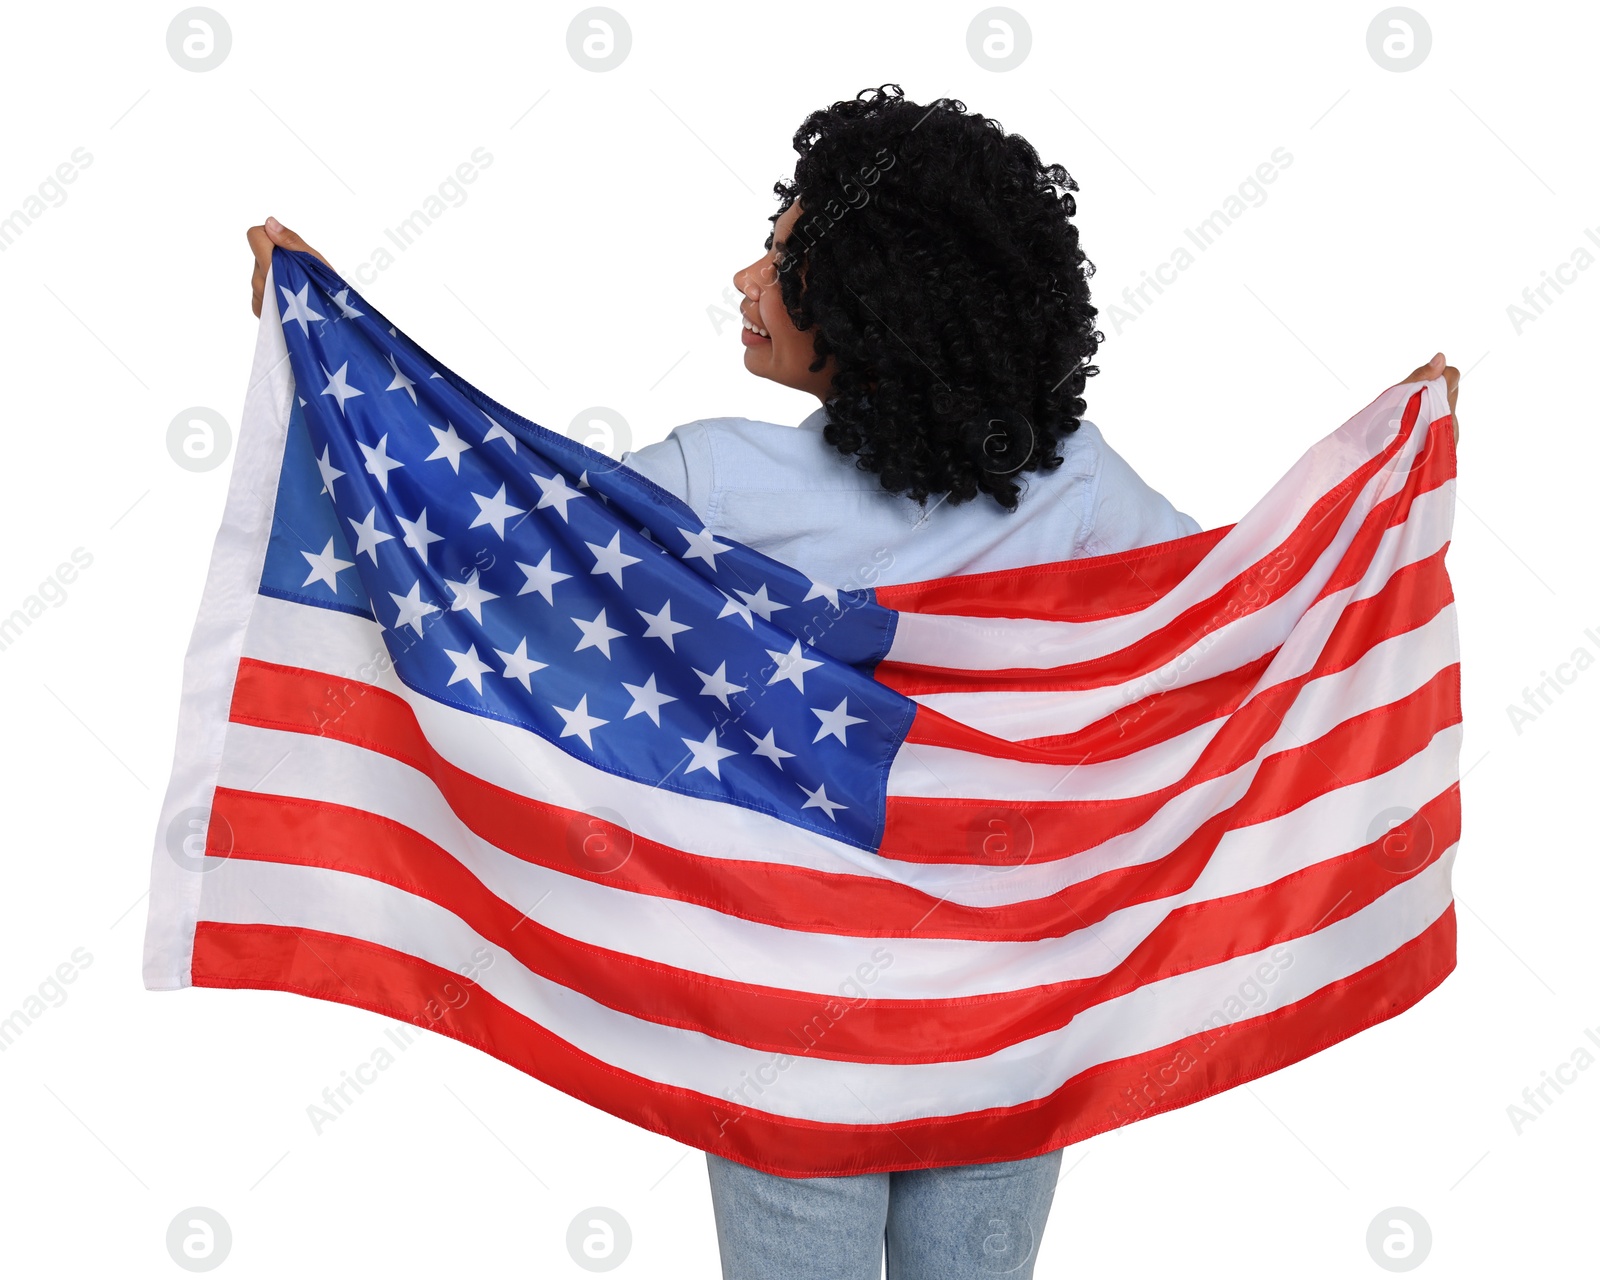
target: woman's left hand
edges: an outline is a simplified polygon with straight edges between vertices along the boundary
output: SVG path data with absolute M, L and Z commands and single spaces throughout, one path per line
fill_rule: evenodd
M 1459 441 L 1459 422 L 1456 412 L 1457 395 L 1460 375 L 1459 370 L 1446 364 L 1443 352 L 1436 354 L 1429 363 L 1418 368 L 1404 378 L 1401 382 L 1428 381 L 1443 375 L 1446 384 L 1449 408 L 1456 440 Z

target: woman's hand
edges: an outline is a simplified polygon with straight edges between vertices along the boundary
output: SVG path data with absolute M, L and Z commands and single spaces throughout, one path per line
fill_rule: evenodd
M 254 253 L 255 262 L 252 280 L 252 309 L 255 316 L 260 317 L 267 274 L 271 264 L 272 248 L 276 246 L 310 253 L 331 267 L 326 258 L 307 244 L 294 232 L 284 227 L 274 218 L 269 216 L 264 224 L 250 227 L 247 232 L 247 239 Z
M 1430 381 L 1442 375 L 1445 380 L 1448 397 L 1448 404 L 1456 440 L 1459 441 L 1459 421 L 1456 415 L 1457 394 L 1460 375 L 1456 368 L 1445 364 L 1445 357 L 1442 352 L 1436 354 L 1428 364 L 1418 368 L 1401 380 L 1403 383 L 1417 381 Z

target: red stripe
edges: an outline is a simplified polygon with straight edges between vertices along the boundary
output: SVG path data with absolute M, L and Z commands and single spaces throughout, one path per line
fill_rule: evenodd
M 1455 457 L 1442 442 L 1449 438 L 1452 429 L 1448 419 L 1442 419 L 1430 428 L 1421 452 L 1414 460 L 1405 487 L 1376 505 L 1363 521 L 1338 564 L 1318 595 L 1319 600 L 1356 584 L 1369 568 L 1386 531 L 1409 521 L 1416 499 L 1435 490 L 1456 477 Z
M 880 856 L 913 862 L 972 862 L 976 858 L 964 836 L 985 829 L 992 814 L 1006 814 L 1032 837 L 1008 854 L 991 851 L 987 860 L 1000 864 L 1059 860 L 1078 854 L 1143 825 L 1168 802 L 1203 780 L 1223 775 L 1252 759 L 1276 732 L 1292 701 L 1294 691 L 1271 689 L 1225 722 L 1185 776 L 1155 791 L 1122 799 L 1048 802 L 981 798 L 888 796 Z M 1260 762 L 1243 801 L 1208 821 L 1238 827 L 1289 812 L 1316 797 L 1390 770 L 1427 746 L 1440 730 L 1459 721 L 1459 663 L 1452 663 L 1407 696 L 1347 719 L 1313 742 L 1275 752 Z M 1341 762 L 1338 773 L 1326 762 L 1331 759 Z
M 597 833 L 608 847 L 630 849 L 626 861 L 615 870 L 600 871 L 576 862 L 568 847 L 575 817 L 570 810 L 504 790 L 446 761 L 429 743 L 407 702 L 386 690 L 352 681 L 342 682 L 342 715 L 325 719 L 328 675 L 243 658 L 239 666 L 230 718 L 238 723 L 327 737 L 398 759 L 429 777 L 462 823 L 490 844 L 527 861 L 633 891 L 704 905 L 720 912 L 806 932 L 840 934 L 910 933 L 940 901 L 916 889 L 874 877 L 831 873 L 773 863 L 705 858 L 632 834 L 623 828 L 584 814 L 584 832 Z M 999 936 L 976 908 L 959 912 L 984 937 Z
M 1253 691 L 1279 650 L 1275 649 L 1253 661 L 1201 681 L 1152 693 L 1072 733 L 1007 742 L 929 706 L 919 706 L 906 741 L 950 748 L 988 756 L 1049 764 L 1089 759 L 1099 762 L 1121 758 L 1233 713 Z M 1346 605 L 1310 671 L 1277 687 L 1299 689 L 1313 679 L 1350 668 L 1375 644 L 1423 626 L 1455 598 L 1443 563 L 1448 546 L 1395 572 L 1377 594 Z
M 231 717 L 235 722 L 329 737 L 401 760 L 431 778 L 454 813 L 478 836 L 519 858 L 635 891 L 701 904 L 727 914 L 806 932 L 868 936 L 911 935 L 1002 940 L 1063 934 L 1145 895 L 1128 896 L 1137 885 L 1178 884 L 1152 897 L 1182 891 L 1226 829 L 1289 811 L 1292 797 L 1308 798 L 1358 778 L 1332 779 L 1322 762 L 1325 751 L 1354 749 L 1333 734 L 1262 762 L 1261 775 L 1238 804 L 1208 822 L 1163 862 L 1109 873 L 1052 896 L 999 908 L 961 906 L 889 880 L 760 862 L 704 858 L 585 817 L 614 846 L 632 843 L 624 865 L 607 873 L 576 865 L 567 848 L 574 818 L 571 811 L 501 789 L 444 760 L 426 739 L 408 703 L 383 689 L 346 682 L 343 715 L 326 720 L 327 675 L 245 659 L 240 662 Z M 907 801 L 891 797 L 882 852 L 907 859 L 989 858 L 998 863 L 1020 861 L 968 843 L 987 839 L 993 814 L 1028 823 L 1034 837 L 1023 858 L 1065 857 L 1082 850 L 1081 827 L 1106 827 L 1107 806 L 1091 802 L 999 806 L 976 801 Z M 1362 759 L 1378 773 L 1426 744 L 1449 706 L 1459 715 L 1453 665 L 1412 698 L 1363 716 L 1351 729 Z M 1142 799 L 1118 803 L 1117 812 L 1138 817 Z M 1166 878 L 1158 870 L 1168 862 L 1181 869 Z
M 1138 613 L 1179 584 L 1234 526 L 1228 525 L 1179 538 L 1126 551 L 1045 564 L 877 587 L 876 601 L 883 606 L 903 612 L 981 617 L 1025 617 L 1057 621 L 1086 622 Z
M 1435 923 L 1387 957 L 1280 1010 L 1082 1072 L 1044 1099 L 1023 1105 L 890 1125 L 853 1126 L 786 1119 L 697 1092 L 650 1081 L 597 1060 L 473 986 L 462 1003 L 452 997 L 466 985 L 459 975 L 411 956 L 338 936 L 267 925 L 198 924 L 191 977 L 197 986 L 284 990 L 358 1007 L 427 1027 L 488 1053 L 551 1086 L 634 1124 L 763 1170 L 788 1176 L 820 1176 L 1019 1159 L 1077 1142 L 1132 1121 L 1175 1109 L 1291 1064 L 1407 1009 L 1441 982 L 1455 966 L 1456 928 L 1453 903 Z M 775 1060 L 757 1072 L 771 1072 L 771 1080 L 747 1079 L 745 1098 L 755 1104 L 760 1086 L 780 1078 L 787 1063 Z
M 375 879 L 439 904 L 530 971 L 634 1017 L 697 1031 L 765 1051 L 884 1063 L 931 1062 L 987 1056 L 1011 1044 L 1059 1029 L 1084 1010 L 1147 984 L 1300 938 L 1358 911 L 1435 861 L 1459 836 L 1459 793 L 1454 787 L 1421 809 L 1410 822 L 1362 848 L 1237 894 L 1176 908 L 1109 974 L 989 995 L 919 1000 L 873 998 L 859 980 L 853 990 L 815 993 L 723 979 L 579 941 L 548 928 L 496 896 L 447 851 L 401 824 L 346 806 L 218 788 L 213 806 L 214 830 L 229 832 L 227 847 L 216 854 L 238 859 L 325 868 Z M 1406 839 L 1418 854 L 1396 873 L 1381 858 L 1397 839 Z
M 1359 489 L 1344 494 L 1338 488 L 1310 509 L 1283 543 L 1164 626 L 1149 631 L 1124 648 L 1096 658 L 1051 668 L 1027 667 L 976 670 L 938 665 L 885 661 L 873 673 L 880 682 L 912 697 L 931 693 L 1040 688 L 1084 689 L 1130 681 L 1172 661 L 1222 621 L 1243 618 L 1282 597 L 1299 583 L 1336 536 Z M 1451 458 L 1441 449 L 1426 447 L 1410 473 L 1406 489 L 1378 503 L 1364 517 L 1356 538 L 1367 549 L 1391 523 L 1400 523 L 1409 513 L 1413 493 L 1436 489 L 1454 474 Z M 1005 616 L 1034 618 L 1024 602 L 1009 595 L 998 581 L 993 584 Z M 1364 568 L 1370 561 L 1370 549 L 1365 558 L 1353 560 L 1349 551 L 1340 563 L 1346 571 L 1352 563 Z M 1381 454 L 1347 481 L 1347 485 L 1382 462 Z M 1052 567 L 1066 574 L 1083 561 L 1064 561 Z

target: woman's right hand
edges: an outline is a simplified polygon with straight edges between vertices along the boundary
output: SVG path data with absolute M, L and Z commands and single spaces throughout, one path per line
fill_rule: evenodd
M 271 264 L 272 248 L 276 246 L 310 253 L 331 267 L 324 256 L 310 247 L 294 232 L 284 227 L 273 217 L 268 216 L 264 224 L 250 227 L 246 234 L 255 258 L 252 280 L 252 309 L 255 316 L 260 317 L 267 274 Z

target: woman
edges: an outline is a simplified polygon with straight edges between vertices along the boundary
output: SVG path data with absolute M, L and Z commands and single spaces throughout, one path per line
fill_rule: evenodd
M 1083 415 L 1083 391 L 1099 341 L 1087 278 L 1092 272 L 1073 225 L 1075 182 L 1061 165 L 1044 165 L 1029 142 L 948 98 L 920 106 L 889 84 L 811 114 L 793 137 L 798 160 L 792 182 L 776 184 L 780 205 L 764 254 L 732 277 L 743 298 L 743 360 L 749 372 L 815 396 L 822 404 L 795 428 L 734 417 L 701 420 L 675 428 L 664 441 L 623 455 L 622 460 L 688 502 L 710 527 L 838 587 L 863 587 L 1119 552 L 1199 532 L 1199 525 L 1144 482 Z M 928 1168 L 908 1147 L 905 1169 L 823 1178 L 789 1178 L 706 1155 L 725 1278 L 876 1278 L 886 1257 L 889 1280 L 1031 1274 L 1060 1168 L 1060 1148 L 1023 1160 Z M 315 252 L 270 218 L 248 232 L 255 253 L 254 308 L 258 316 L 273 245 Z M 1443 354 L 1405 380 L 1440 376 Z M 1453 412 L 1458 374 L 1443 367 Z

